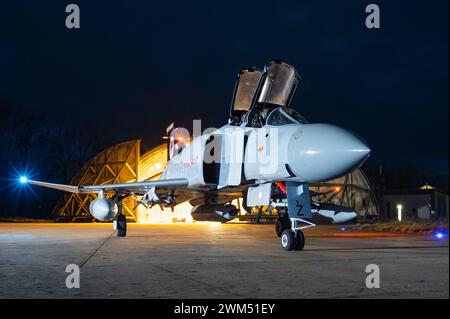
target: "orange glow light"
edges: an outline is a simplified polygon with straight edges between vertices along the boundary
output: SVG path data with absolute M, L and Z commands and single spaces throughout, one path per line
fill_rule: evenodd
M 192 223 L 193 221 L 192 217 L 190 213 L 192 206 L 187 202 L 175 206 L 173 213 L 170 208 L 164 208 L 163 210 L 157 205 L 153 206 L 150 210 L 141 205 L 138 208 L 138 223 L 144 224 L 167 223 Z

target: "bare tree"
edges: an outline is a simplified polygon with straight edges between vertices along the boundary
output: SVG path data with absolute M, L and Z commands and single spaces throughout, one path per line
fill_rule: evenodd
M 59 175 L 64 181 L 68 181 L 74 159 L 74 144 L 76 140 L 77 130 L 69 126 L 61 126 L 56 128 L 56 132 L 52 138 L 52 150 L 54 153 L 54 163 L 59 171 Z
M 27 167 L 30 159 L 30 154 L 41 146 L 47 140 L 48 132 L 45 125 L 44 115 L 41 113 L 34 110 L 29 112 L 23 111 L 15 125 L 13 129 L 17 140 L 18 155 L 19 161 L 22 167 Z

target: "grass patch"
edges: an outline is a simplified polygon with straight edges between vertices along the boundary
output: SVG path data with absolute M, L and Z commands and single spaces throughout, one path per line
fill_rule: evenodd
M 427 233 L 435 231 L 437 229 L 444 229 L 448 230 L 448 223 L 445 223 L 437 221 L 405 221 L 401 222 L 397 221 L 392 221 L 390 222 L 383 222 L 371 224 L 363 224 L 359 225 L 360 229 L 364 231 L 373 232 L 381 232 L 404 233 Z

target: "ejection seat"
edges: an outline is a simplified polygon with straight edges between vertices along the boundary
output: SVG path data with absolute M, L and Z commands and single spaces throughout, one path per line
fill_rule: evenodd
M 299 83 L 300 77 L 294 67 L 284 62 L 277 60 L 273 60 L 266 65 L 263 72 L 254 68 L 249 68 L 241 70 L 238 75 L 232 100 L 230 114 L 230 124 L 235 125 L 240 125 L 244 122 L 247 127 L 261 127 L 264 125 L 268 115 L 272 110 L 278 107 L 289 107 Z

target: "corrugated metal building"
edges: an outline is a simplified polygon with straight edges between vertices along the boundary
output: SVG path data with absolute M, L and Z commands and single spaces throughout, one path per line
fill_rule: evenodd
M 427 185 L 419 189 L 407 190 L 394 190 L 384 191 L 382 197 L 382 204 L 380 208 L 380 214 L 382 218 L 389 219 L 399 219 L 399 211 L 402 215 L 402 219 L 411 219 L 434 220 L 448 220 L 449 204 L 449 195 L 437 189 L 436 189 Z

